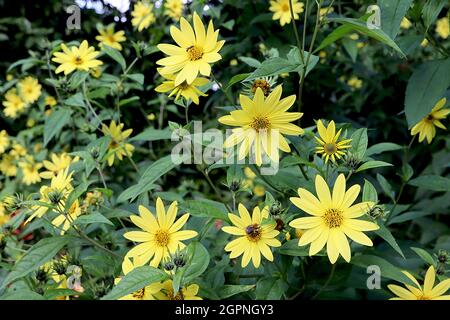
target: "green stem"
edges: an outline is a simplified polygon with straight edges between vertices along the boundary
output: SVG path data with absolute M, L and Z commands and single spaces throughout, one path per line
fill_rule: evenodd
M 329 284 L 331 281 L 334 275 L 335 270 L 336 268 L 336 264 L 333 264 L 328 278 L 324 284 L 319 290 L 312 298 L 312 300 L 315 300 Z

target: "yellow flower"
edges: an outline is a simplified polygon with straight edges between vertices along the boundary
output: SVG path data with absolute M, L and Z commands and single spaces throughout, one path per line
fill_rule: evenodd
M 36 122 L 34 119 L 30 118 L 28 120 L 27 118 L 26 126 L 29 128 L 31 128 L 35 126 Z
M 65 44 L 61 44 L 62 52 L 55 52 L 52 61 L 60 64 L 60 66 L 56 69 L 56 73 L 64 72 L 65 76 L 76 70 L 88 71 L 103 64 L 102 61 L 95 59 L 99 53 L 93 46 L 89 47 L 88 43 L 85 39 L 79 47 L 73 46 L 69 49 Z
M 14 79 L 14 76 L 11 74 L 7 74 L 6 77 L 6 81 L 10 81 Z
M 114 24 L 111 24 L 106 27 L 103 26 L 99 27 L 99 33 L 101 34 L 96 36 L 96 40 L 100 42 L 99 46 L 101 47 L 104 45 L 106 45 L 113 48 L 118 50 L 122 50 L 122 46 L 120 42 L 126 41 L 125 32 L 121 30 L 122 31 L 115 32 L 114 28 Z
M 4 112 L 5 116 L 15 119 L 19 114 L 23 113 L 26 107 L 26 104 L 18 94 L 17 94 L 17 89 L 13 88 L 6 92 L 5 97 L 6 101 L 1 102 L 5 108 L 4 107 Z
M 412 24 L 405 16 L 401 21 L 400 27 L 403 29 L 409 29 L 412 25 Z
M 231 59 L 230 62 L 230 66 L 237 66 L 238 64 L 238 60 L 236 59 Z
M 446 98 L 443 98 L 437 102 L 430 113 L 415 125 L 411 128 L 411 135 L 415 135 L 419 134 L 419 142 L 421 142 L 426 138 L 429 145 L 431 143 L 436 134 L 436 127 L 446 130 L 446 128 L 440 120 L 445 119 L 450 112 L 450 109 L 442 109 L 446 103 Z
M 162 84 L 155 88 L 155 91 L 162 93 L 171 91 L 168 97 L 175 96 L 175 100 L 178 100 L 181 96 L 188 100 L 192 100 L 192 102 L 198 105 L 199 103 L 199 96 L 208 96 L 197 88 L 205 85 L 210 82 L 208 79 L 201 77 L 197 77 L 190 85 L 185 81 L 175 87 L 175 75 L 166 74 L 161 76 L 167 79 Z
M 19 143 L 14 143 L 12 146 L 12 150 L 10 151 L 10 155 L 14 157 L 16 159 L 18 159 L 27 155 L 27 149 Z
M 359 39 L 359 35 L 356 33 L 352 33 L 352 35 L 351 33 L 349 37 L 350 39 L 355 41 Z
M 157 282 L 149 285 L 123 297 L 119 298 L 119 300 L 156 300 L 155 296 L 163 287 L 162 283 Z M 126 275 L 133 270 L 138 267 L 142 266 L 146 263 L 138 257 L 135 257 L 132 261 L 129 257 L 125 257 L 122 264 L 122 270 L 124 275 Z M 115 279 L 114 283 L 117 285 L 121 281 L 121 277 Z
M 57 104 L 57 100 L 52 96 L 46 96 L 44 100 L 45 107 L 46 106 L 47 106 L 51 108 L 52 107 L 56 105 Z
M 265 195 L 265 191 L 266 191 L 264 186 L 260 185 L 256 185 L 253 189 L 253 194 L 257 196 L 258 197 L 263 197 Z
M 166 10 L 165 13 L 170 17 L 177 21 L 181 18 L 183 10 L 183 1 L 181 0 L 166 0 L 164 6 Z
M 261 88 L 257 88 L 255 95 L 252 100 L 246 96 L 240 94 L 240 102 L 242 109 L 233 111 L 229 115 L 219 118 L 220 123 L 227 125 L 241 127 L 233 129 L 233 133 L 225 140 L 224 147 L 229 148 L 240 143 L 239 158 L 241 161 L 249 152 L 252 147 L 258 167 L 262 164 L 262 155 L 267 154 L 272 161 L 279 162 L 279 149 L 285 152 L 292 151 L 283 135 L 298 135 L 303 134 L 304 130 L 296 125 L 289 123 L 302 117 L 303 113 L 293 112 L 286 112 L 295 102 L 296 96 L 292 95 L 280 100 L 282 93 L 281 85 L 275 88 L 266 99 Z
M 108 165 L 112 166 L 116 156 L 119 160 L 123 160 L 123 156 L 131 157 L 132 153 L 134 150 L 134 146 L 128 143 L 125 143 L 125 141 L 131 134 L 133 130 L 129 129 L 122 131 L 124 124 L 122 123 L 116 125 L 115 121 L 111 121 L 109 127 L 102 123 L 102 131 L 105 136 L 109 136 L 111 139 L 111 141 L 108 148 L 109 152 L 107 156 Z
M 23 184 L 29 185 L 37 183 L 41 181 L 40 175 L 39 174 L 39 170 L 43 165 L 40 163 L 36 163 L 33 157 L 31 156 L 27 156 L 25 160 L 26 161 L 23 161 L 19 162 L 19 166 L 22 170 L 23 175 L 22 180 Z
M 428 39 L 424 38 L 422 42 L 421 43 L 421 47 L 425 47 L 428 46 L 429 42 Z
M 146 1 L 138 1 L 134 6 L 132 13 L 131 13 L 133 17 L 131 22 L 133 26 L 137 28 L 139 32 L 143 30 L 143 29 L 147 29 L 150 25 L 151 24 L 155 22 L 155 17 L 152 11 L 154 6 Z
M 347 83 L 351 88 L 355 89 L 359 89 L 361 88 L 363 83 L 362 80 L 355 76 L 352 76 L 347 82 Z
M 154 113 L 149 113 L 151 114 L 147 115 L 147 119 L 150 121 L 154 121 L 156 118 L 156 117 Z
M 65 233 L 70 227 L 77 217 L 81 215 L 81 211 L 78 200 L 75 200 L 69 209 L 67 213 L 58 215 L 57 217 L 52 220 L 52 225 L 56 227 L 60 230 L 60 234 L 64 236 Z
M 436 32 L 441 38 L 446 39 L 449 37 L 450 33 L 450 26 L 449 17 L 443 17 L 445 18 L 438 19 L 436 23 Z
M 19 81 L 18 85 L 19 91 L 20 96 L 25 103 L 33 103 L 38 100 L 39 96 L 40 98 L 42 86 L 39 84 L 38 80 L 30 76 L 29 76 Z
M 68 167 L 64 170 L 60 171 L 57 175 L 53 177 L 50 183 L 50 186 L 42 186 L 39 191 L 40 195 L 39 202 L 50 204 L 55 204 L 57 199 L 59 205 L 64 206 L 64 202 L 72 191 L 73 189 L 71 184 L 72 178 L 72 172 L 69 173 Z M 34 212 L 26 221 L 26 223 L 30 222 L 36 217 L 41 218 L 47 211 L 49 207 L 43 206 L 38 205 L 33 207 Z
M 175 294 L 173 288 L 173 280 L 167 280 L 162 283 L 162 288 L 160 292 L 155 295 L 158 300 L 202 300 L 202 298 L 197 296 L 200 287 L 196 284 L 192 284 L 186 287 L 180 289 L 178 293 Z
M 244 205 L 239 204 L 238 208 L 239 216 L 229 213 L 228 216 L 234 226 L 226 226 L 221 229 L 225 232 L 239 237 L 228 243 L 225 247 L 225 251 L 230 252 L 230 260 L 243 255 L 241 265 L 243 268 L 247 266 L 251 259 L 255 268 L 260 267 L 261 257 L 261 253 L 268 261 L 273 261 L 273 256 L 270 247 L 278 247 L 282 245 L 276 238 L 280 231 L 275 230 L 276 224 L 272 223 L 266 222 L 269 214 L 267 206 L 262 211 L 257 207 L 254 208 L 251 217 Z
M 326 18 L 326 15 L 331 13 L 334 12 L 334 8 L 332 7 L 324 7 L 326 8 L 321 8 L 319 11 L 320 20 L 322 20 L 325 16 Z
M 316 154 L 322 154 L 322 158 L 325 158 L 325 162 L 326 164 L 331 157 L 332 162 L 336 162 L 336 158 L 340 159 L 345 154 L 344 150 L 351 147 L 350 143 L 352 139 L 346 139 L 338 142 L 338 140 L 341 134 L 342 128 L 336 134 L 336 128 L 333 119 L 329 124 L 326 129 L 321 120 L 317 120 L 317 127 L 320 138 L 315 137 L 320 146 L 316 147 Z
M 190 239 L 197 236 L 197 232 L 190 230 L 180 230 L 188 220 L 190 214 L 186 213 L 175 222 L 178 209 L 176 201 L 172 203 L 166 212 L 161 197 L 156 200 L 156 218 L 148 209 L 143 206 L 139 207 L 140 216 L 132 215 L 130 218 L 134 224 L 144 231 L 133 231 L 125 233 L 124 237 L 129 240 L 139 242 L 143 242 L 126 253 L 130 257 L 140 257 L 145 264 L 151 259 L 150 265 L 157 268 L 162 260 L 177 252 L 177 250 L 183 249 L 185 246 L 181 241 Z
M 10 155 L 4 154 L 0 162 L 0 172 L 2 172 L 5 176 L 12 177 L 17 175 L 17 168 L 15 164 L 13 162 L 13 157 Z
M 6 130 L 1 130 L 0 133 L 0 154 L 4 153 L 8 147 L 10 142 L 9 139 L 8 132 L 7 134 Z
M 295 230 L 295 234 L 298 239 L 300 239 L 305 232 L 305 230 L 300 229 L 296 228 Z
M 245 167 L 244 169 L 244 173 L 247 178 L 251 180 L 254 180 L 252 179 L 256 178 L 256 174 L 254 173 L 250 167 Z
M 10 216 L 7 214 L 6 209 L 4 204 L 0 202 L 0 226 L 4 225 L 5 224 L 10 220 Z M 1 241 L 1 236 L 0 239 Z
M 392 298 L 389 300 L 450 300 L 450 295 L 443 295 L 448 291 L 450 287 L 450 279 L 442 280 L 438 285 L 434 286 L 435 282 L 436 274 L 434 267 L 430 266 L 426 273 L 424 281 L 423 288 L 419 283 L 410 273 L 406 271 L 401 271 L 416 285 L 414 286 L 405 283 L 406 289 L 397 285 L 388 285 L 388 287 L 397 297 Z
M 205 76 L 209 76 L 211 72 L 211 68 L 210 64 L 219 61 L 222 57 L 218 52 L 222 47 L 225 41 L 217 41 L 219 31 L 214 29 L 212 21 L 209 22 L 207 33 L 198 13 L 194 13 L 193 18 L 194 30 L 187 20 L 182 17 L 180 21 L 181 30 L 171 25 L 170 32 L 172 37 L 178 46 L 170 44 L 159 44 L 157 48 L 169 56 L 159 60 L 155 63 L 162 66 L 160 74 L 177 74 L 175 80 L 175 87 L 186 81 L 188 84 L 192 84 L 197 77 L 199 73 Z
M 272 20 L 280 20 L 280 25 L 283 26 L 291 22 L 290 0 L 276 0 L 274 1 L 270 1 L 271 7 L 268 9 L 274 13 Z M 294 19 L 297 20 L 299 19 L 299 13 L 302 13 L 304 10 L 304 5 L 302 2 L 298 2 L 298 0 L 292 0 L 292 7 L 294 15 Z
M 50 179 L 57 175 L 58 172 L 67 168 L 71 165 L 71 163 L 79 161 L 79 157 L 75 157 L 74 159 L 66 153 L 62 153 L 58 155 L 54 153 L 51 156 L 51 161 L 46 160 L 42 161 L 44 166 L 47 171 L 40 173 L 41 178 L 46 179 Z
M 330 262 L 334 264 L 340 255 L 348 262 L 351 260 L 351 253 L 349 243 L 347 237 L 360 244 L 368 246 L 373 246 L 372 241 L 362 231 L 370 231 L 380 229 L 375 223 L 363 220 L 357 219 L 365 214 L 375 203 L 369 202 L 362 202 L 357 204 L 353 204 L 360 193 L 360 185 L 354 185 L 347 190 L 345 176 L 341 173 L 336 180 L 332 194 L 324 179 L 318 174 L 315 179 L 315 187 L 318 198 L 305 189 L 299 187 L 298 192 L 299 197 L 291 197 L 290 201 L 296 206 L 313 217 L 303 217 L 292 220 L 289 225 L 294 228 L 305 230 L 299 241 L 299 246 L 304 246 L 310 244 L 309 256 L 317 254 L 327 244 L 327 252 Z
M 102 73 L 102 69 L 101 67 L 97 67 L 90 70 L 90 75 L 95 78 L 97 78 L 97 79 L 101 77 Z

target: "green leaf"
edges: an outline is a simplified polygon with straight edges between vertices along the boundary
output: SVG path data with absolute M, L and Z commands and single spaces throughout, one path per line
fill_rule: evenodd
M 241 61 L 254 68 L 257 68 L 261 66 L 261 62 L 255 59 L 254 58 L 241 56 L 241 57 L 237 58 Z
M 352 30 L 359 32 L 363 34 L 379 41 L 389 46 L 399 53 L 402 57 L 406 58 L 405 54 L 402 51 L 398 46 L 383 30 L 379 29 L 369 29 L 365 22 L 357 19 L 347 18 L 328 18 L 329 21 L 341 23 L 345 26 L 350 26 Z
M 405 113 L 409 128 L 413 126 L 429 114 L 437 102 L 444 97 L 445 92 L 450 85 L 450 78 L 448 75 L 448 70 L 450 70 L 450 58 L 445 60 L 440 60 L 428 61 L 416 68 L 408 82 L 405 99 Z
M 96 223 L 107 224 L 114 226 L 114 224 L 100 213 L 96 212 L 88 215 L 83 215 L 77 218 L 74 222 L 74 224 L 79 225 L 83 225 Z
M 428 0 L 423 7 L 422 13 L 422 17 L 424 21 L 426 29 L 427 28 L 428 29 L 434 21 L 435 21 L 442 10 L 446 3 L 448 3 L 448 0 Z
M 245 79 L 251 74 L 249 73 L 245 73 L 241 74 L 238 74 L 232 77 L 229 82 L 224 89 L 227 90 L 232 86 L 237 83 L 241 82 Z
M 106 45 L 104 45 L 101 50 L 118 63 L 119 63 L 122 68 L 122 69 L 124 72 L 126 68 L 126 64 L 125 60 L 122 55 L 119 51 L 113 48 Z
M 187 249 L 187 253 L 188 261 L 185 267 L 183 267 L 184 271 L 184 275 L 183 282 L 185 284 L 191 283 L 193 281 L 202 274 L 207 268 L 209 264 L 210 260 L 210 256 L 207 249 L 199 242 L 195 241 L 188 245 Z
M 389 220 L 389 225 L 396 223 L 402 223 L 408 221 L 416 220 L 416 219 L 429 215 L 431 215 L 435 212 L 429 211 L 408 211 L 408 212 L 398 215 Z
M 39 294 L 35 292 L 28 289 L 20 289 L 22 290 L 18 290 L 11 292 L 7 292 L 3 295 L 0 296 L 0 300 L 46 300 L 46 298 Z
M 384 259 L 380 257 L 371 255 L 360 255 L 352 258 L 351 263 L 357 266 L 364 268 L 374 265 L 379 267 L 381 272 L 382 277 L 390 279 L 406 284 L 415 285 L 407 276 L 402 273 L 400 269 L 394 266 L 390 263 Z
M 48 144 L 51 139 L 59 134 L 64 126 L 70 121 L 72 112 L 70 109 L 64 108 L 58 108 L 52 112 L 50 116 L 46 118 L 44 128 L 44 147 Z
M 388 181 L 382 175 L 378 174 L 377 175 L 377 180 L 379 183 L 383 191 L 391 200 L 395 202 L 395 193 L 392 188 L 392 187 Z
M 168 278 L 168 274 L 161 270 L 148 266 L 142 266 L 134 269 L 123 277 L 119 283 L 105 296 L 100 300 L 116 300 L 143 288 L 153 283 L 158 282 L 164 281 Z
M 352 61 L 355 62 L 357 58 L 358 50 L 357 46 L 357 42 L 351 39 L 346 38 L 344 39 L 343 39 L 342 43 L 345 49 L 349 55 Z
M 315 53 L 316 53 L 328 46 L 347 35 L 348 34 L 354 30 L 352 26 L 350 25 L 344 25 L 335 29 L 325 38 L 314 52 Z
M 218 292 L 220 296 L 220 299 L 225 299 L 240 293 L 246 292 L 251 290 L 255 288 L 255 285 L 225 285 L 219 289 Z
M 145 130 L 139 134 L 130 139 L 130 141 L 153 141 L 171 139 L 172 132 L 171 130 L 167 128 L 163 129 L 157 129 L 150 127 Z
M 290 240 L 286 242 L 278 249 L 278 253 L 285 255 L 294 256 L 309 256 L 309 251 L 308 246 L 299 246 L 298 243 L 298 239 L 293 239 L 295 240 Z M 321 255 L 320 253 L 316 255 Z
M 287 286 L 283 280 L 275 277 L 269 278 L 263 278 L 258 281 L 256 285 L 256 300 L 280 300 L 283 295 L 285 291 Z
M 405 16 L 413 1 L 411 0 L 378 0 L 377 4 L 380 8 L 381 18 L 381 28 L 391 39 L 395 39 L 400 29 L 400 24 L 402 20 Z
M 371 160 L 371 161 L 366 162 L 359 167 L 355 172 L 360 172 L 366 170 L 380 167 L 393 166 L 392 164 L 382 161 Z
M 436 175 L 424 175 L 416 178 L 408 182 L 410 183 L 407 184 L 428 190 L 440 192 L 449 192 L 450 190 L 450 179 L 445 177 L 443 177 Z
M 400 145 L 394 143 L 384 142 L 382 143 L 380 143 L 373 145 L 367 149 L 366 154 L 367 157 L 374 155 L 379 154 L 384 152 L 400 150 L 404 148 Z
M 145 84 L 144 83 L 144 75 L 139 73 L 137 74 L 127 74 L 126 77 L 136 82 L 141 85 Z
M 365 179 L 364 180 L 364 184 L 363 189 L 362 200 L 363 202 L 368 201 L 374 202 L 377 203 L 378 201 L 378 194 L 376 189 L 373 185 L 372 183 Z
M 226 221 L 229 221 L 228 216 L 228 211 L 225 205 L 221 203 L 215 201 L 204 199 L 200 200 L 189 200 L 185 201 L 181 204 L 183 209 L 188 212 L 193 216 L 211 218 L 215 218 Z
M 85 107 L 85 103 L 83 95 L 81 93 L 77 93 L 77 94 L 71 96 L 64 101 L 64 105 L 76 107 Z
M 350 153 L 354 155 L 357 159 L 363 159 L 365 155 L 367 148 L 368 142 L 367 129 L 365 128 L 361 128 L 359 129 L 358 129 L 352 134 L 351 139 L 352 139 L 351 144 L 351 148 L 349 149 Z
M 80 295 L 80 293 L 76 291 L 69 289 L 61 289 L 55 288 L 57 289 L 50 289 L 45 291 L 44 296 L 45 298 L 49 300 L 53 300 L 59 297 L 69 296 Z
M 405 257 L 401 249 L 397 243 L 391 232 L 389 230 L 384 224 L 380 223 L 379 224 L 379 229 L 374 231 L 377 235 L 384 239 L 392 248 L 404 258 L 406 258 Z
M 426 251 L 420 248 L 415 247 L 411 247 L 412 250 L 424 261 L 430 265 L 434 265 L 435 263 L 435 262 L 432 256 Z
M 15 265 L 13 269 L 8 275 L 4 281 L 0 289 L 5 288 L 9 284 L 14 281 L 27 275 L 41 266 L 45 263 L 49 261 L 69 242 L 69 238 L 61 236 L 53 236 L 52 238 L 46 238 L 41 240 L 30 248 L 24 255 Z

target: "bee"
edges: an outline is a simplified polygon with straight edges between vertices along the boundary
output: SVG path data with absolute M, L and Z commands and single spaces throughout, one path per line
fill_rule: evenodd
M 256 238 L 260 236 L 261 234 L 261 228 L 258 224 L 255 224 L 247 226 L 245 230 L 247 235 L 251 238 Z

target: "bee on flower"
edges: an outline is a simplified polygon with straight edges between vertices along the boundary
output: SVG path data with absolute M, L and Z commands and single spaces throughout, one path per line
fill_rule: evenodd
M 99 60 L 95 59 L 99 54 L 101 52 L 95 51 L 94 47 L 90 46 L 86 40 L 84 40 L 79 47 L 73 46 L 69 49 L 64 43 L 60 45 L 63 51 L 64 52 L 55 52 L 52 61 L 60 64 L 54 73 L 58 73 L 56 74 L 63 72 L 65 76 L 71 73 L 76 70 L 88 71 L 97 67 L 103 64 L 103 62 Z
M 122 156 L 131 157 L 134 150 L 134 146 L 130 144 L 125 142 L 126 140 L 131 134 L 133 130 L 129 129 L 123 131 L 124 125 L 123 123 L 116 124 L 115 121 L 111 121 L 109 127 L 102 123 L 102 131 L 104 135 L 110 137 L 111 141 L 108 148 L 107 161 L 109 166 L 113 166 L 116 157 L 120 161 L 124 158 Z
M 199 73 L 204 76 L 209 76 L 211 73 L 211 64 L 218 61 L 222 58 L 219 52 L 225 42 L 224 40 L 217 41 L 219 31 L 214 29 L 212 21 L 210 21 L 206 31 L 203 23 L 198 14 L 194 11 L 193 20 L 194 29 L 183 16 L 180 20 L 180 29 L 171 25 L 170 32 L 172 37 L 177 45 L 169 44 L 158 44 L 158 49 L 165 53 L 168 57 L 158 60 L 157 64 L 163 66 L 160 71 L 161 74 L 176 74 L 174 85 L 177 86 L 183 83 L 192 84 L 197 77 Z

